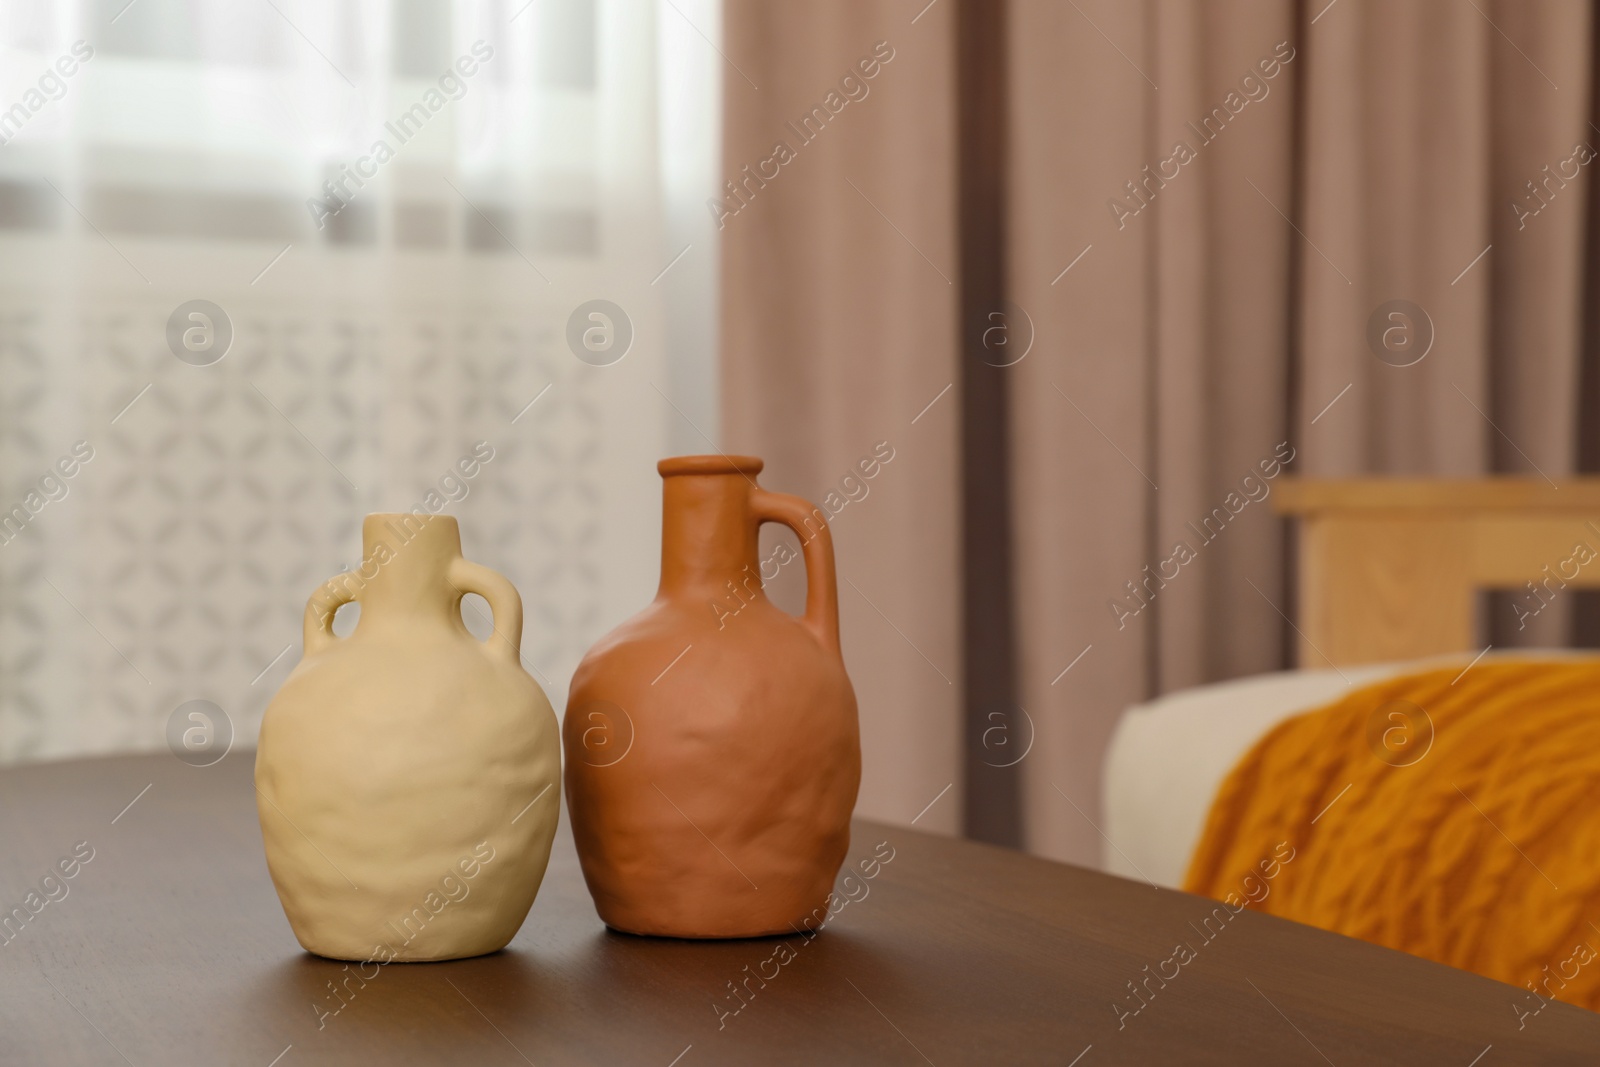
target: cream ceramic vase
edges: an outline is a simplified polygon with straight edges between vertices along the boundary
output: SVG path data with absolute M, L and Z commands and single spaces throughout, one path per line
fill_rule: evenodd
M 546 696 L 520 663 L 522 608 L 518 593 L 505 577 L 462 558 L 458 522 L 449 516 L 368 515 L 362 565 L 326 583 L 308 602 L 304 623 L 304 656 L 264 713 L 254 773 L 268 867 L 291 927 L 303 948 L 322 957 L 379 962 L 452 959 L 488 953 L 506 946 L 524 921 L 545 872 L 560 810 L 560 742 L 557 722 Z M 496 633 L 485 643 L 474 638 L 462 622 L 459 603 L 469 591 L 484 596 L 493 610 Z M 330 628 L 335 610 L 351 600 L 362 608 L 355 632 L 339 639 Z

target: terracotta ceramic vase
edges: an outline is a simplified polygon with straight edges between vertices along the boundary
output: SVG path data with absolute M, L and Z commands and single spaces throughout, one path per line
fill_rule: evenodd
M 438 960 L 478 955 L 502 948 L 515 935 L 530 908 L 546 868 L 558 817 L 560 764 L 556 720 L 544 693 L 520 663 L 522 608 L 518 593 L 505 577 L 462 558 L 457 521 L 449 516 L 368 515 L 362 565 L 326 583 L 309 601 L 304 620 L 304 657 L 268 706 L 261 727 L 254 780 L 268 866 L 290 924 L 302 947 L 318 955 L 347 960 Z M 480 593 L 492 607 L 496 631 L 486 643 L 473 637 L 461 621 L 460 604 L 466 592 Z M 346 638 L 335 637 L 330 626 L 335 609 L 351 600 L 362 608 L 356 630 Z
M 569 812 L 585 878 L 603 922 L 620 932 L 689 938 L 733 938 L 785 933 L 818 925 L 849 842 L 849 823 L 861 777 L 857 703 L 840 654 L 833 549 L 823 512 L 798 497 L 766 492 L 755 485 L 761 459 L 716 455 L 663 459 L 664 518 L 660 588 L 652 604 L 603 638 L 586 655 L 574 675 L 563 727 Z M 808 581 L 806 613 L 797 619 L 774 606 L 763 594 L 757 533 L 762 522 L 784 522 L 800 536 Z M 772 578 L 785 549 L 765 564 Z

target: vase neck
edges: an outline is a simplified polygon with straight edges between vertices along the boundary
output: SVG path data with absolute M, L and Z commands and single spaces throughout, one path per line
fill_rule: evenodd
M 704 591 L 713 596 L 726 593 L 728 583 L 759 591 L 758 530 L 751 508 L 753 478 L 741 469 L 671 472 L 668 464 L 709 457 L 687 457 L 677 461 L 662 461 L 664 479 L 661 593 Z
M 400 513 L 367 515 L 363 524 L 363 559 L 347 577 L 356 583 L 362 610 L 361 626 L 382 625 L 386 618 L 423 615 L 450 616 L 462 593 L 451 585 L 449 577 L 450 564 L 461 556 L 459 527 L 454 517 Z

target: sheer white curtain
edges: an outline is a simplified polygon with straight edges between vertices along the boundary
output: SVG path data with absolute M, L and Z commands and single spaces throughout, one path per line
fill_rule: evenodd
M 0 748 L 0 762 L 163 746 L 172 711 L 193 698 L 214 701 L 247 746 L 267 700 L 297 659 L 303 601 L 320 581 L 359 561 L 359 518 L 436 499 L 461 520 L 466 553 L 516 581 L 526 604 L 525 661 L 560 707 L 571 670 L 589 643 L 654 593 L 660 497 L 653 461 L 712 435 L 714 241 L 688 205 L 704 204 L 717 157 L 717 8 L 711 1 L 657 5 L 653 0 L 261 0 L 95 0 L 80 4 L 0 2 Z M 569 345 L 569 320 L 599 299 L 613 349 Z M 468 480 L 456 464 L 476 451 L 493 456 Z M 487 630 L 486 608 L 468 605 L 468 625 Z

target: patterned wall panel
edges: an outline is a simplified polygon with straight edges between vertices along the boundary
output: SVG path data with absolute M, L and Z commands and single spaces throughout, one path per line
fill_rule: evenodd
M 634 580 L 618 597 L 604 582 L 606 556 L 653 557 L 657 499 L 625 499 L 631 530 L 601 520 L 619 507 L 610 470 L 647 466 L 662 451 L 663 419 L 649 389 L 617 390 L 618 371 L 581 365 L 565 348 L 561 302 L 481 301 L 471 307 L 396 300 L 371 306 L 287 304 L 246 296 L 224 301 L 235 329 L 233 348 L 214 366 L 187 366 L 166 349 L 165 319 L 189 294 L 90 295 L 31 311 L 24 300 L 0 311 L 0 501 L 20 503 L 76 441 L 87 441 L 94 455 L 0 550 L 0 762 L 163 747 L 168 716 L 187 699 L 211 699 L 229 713 L 241 747 L 252 743 L 266 702 L 299 658 L 304 600 L 321 581 L 360 562 L 360 520 L 367 511 L 408 511 L 431 491 L 458 497 L 445 510 L 461 519 L 467 555 L 510 576 L 525 601 L 524 661 L 560 708 L 570 671 L 606 625 L 641 606 L 650 591 Z M 494 458 L 470 481 L 452 475 L 477 442 L 488 442 Z M 479 634 L 488 629 L 484 605 L 468 603 L 467 622 Z M 606 430 L 620 419 L 637 430 L 624 438 Z M 648 374 L 647 351 L 635 363 Z

